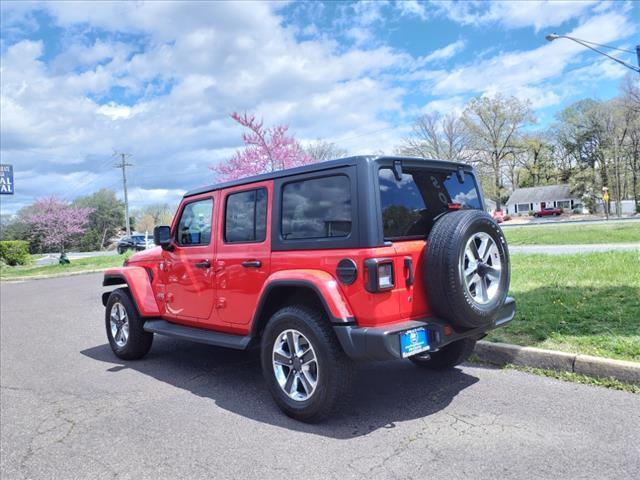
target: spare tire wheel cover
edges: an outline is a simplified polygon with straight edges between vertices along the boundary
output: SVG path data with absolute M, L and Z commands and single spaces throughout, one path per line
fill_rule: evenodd
M 456 327 L 471 328 L 487 325 L 496 320 L 497 313 L 504 302 L 508 291 L 510 274 L 508 248 L 502 231 L 495 221 L 485 212 L 478 210 L 464 210 L 445 214 L 437 221 L 430 233 L 425 251 L 424 266 L 425 283 L 429 302 L 435 315 L 450 322 Z

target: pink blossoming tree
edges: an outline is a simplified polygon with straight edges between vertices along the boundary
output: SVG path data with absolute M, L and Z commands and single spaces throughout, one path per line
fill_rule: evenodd
M 32 236 L 37 237 L 41 240 L 43 246 L 58 249 L 63 256 L 65 248 L 75 236 L 83 233 L 93 208 L 89 208 L 76 206 L 54 197 L 48 197 L 37 200 L 33 206 L 33 213 L 25 219 L 25 223 L 30 227 Z
M 221 180 L 231 180 L 278 170 L 306 165 L 317 161 L 306 153 L 297 140 L 288 135 L 288 126 L 282 125 L 268 128 L 263 126 L 263 122 L 256 120 L 255 116 L 245 113 L 241 115 L 235 112 L 230 115 L 236 122 L 249 130 L 243 134 L 244 148 L 235 152 L 234 156 L 228 161 L 209 168 L 216 172 Z

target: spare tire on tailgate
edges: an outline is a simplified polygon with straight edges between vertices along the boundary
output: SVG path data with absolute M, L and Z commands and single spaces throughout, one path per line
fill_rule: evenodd
M 452 323 L 455 327 L 472 328 L 487 325 L 493 322 L 508 293 L 510 277 L 509 254 L 504 234 L 498 225 L 486 212 L 479 210 L 460 210 L 445 214 L 437 220 L 429 235 L 423 261 L 423 274 L 429 302 L 435 315 Z

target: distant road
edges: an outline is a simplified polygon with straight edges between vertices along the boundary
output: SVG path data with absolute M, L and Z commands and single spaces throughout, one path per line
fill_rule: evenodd
M 529 223 L 517 224 L 503 223 L 499 224 L 502 228 L 509 227 L 515 228 L 520 227 L 550 226 L 557 225 L 580 224 L 605 224 L 623 222 L 640 222 L 640 216 L 615 218 L 609 220 L 603 219 L 575 220 L 559 220 L 554 218 L 544 219 L 546 218 L 534 219 Z
M 556 255 L 569 254 L 574 254 L 611 251 L 640 251 L 640 242 L 636 243 L 597 244 L 571 245 L 535 245 L 509 246 L 509 253 L 526 253 L 524 254 L 539 253 Z

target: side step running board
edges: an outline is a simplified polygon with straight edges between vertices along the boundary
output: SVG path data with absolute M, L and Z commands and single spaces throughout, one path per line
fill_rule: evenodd
M 249 345 L 251 338 L 250 336 L 240 336 L 174 324 L 160 319 L 146 320 L 143 327 L 145 331 L 201 343 L 228 348 L 241 350 L 245 350 Z

